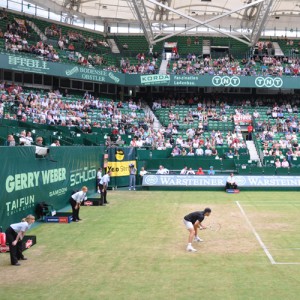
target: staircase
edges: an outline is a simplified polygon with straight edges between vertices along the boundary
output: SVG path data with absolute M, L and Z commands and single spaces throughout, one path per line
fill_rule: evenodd
M 42 42 L 43 40 L 43 42 L 47 41 L 47 38 L 41 30 L 31 21 L 27 21 L 27 22 L 29 25 L 39 36 Z
M 160 74 L 167 74 L 168 62 L 168 60 L 167 59 L 163 59 L 160 66 L 159 73 Z
M 246 141 L 247 148 L 249 152 L 250 156 L 250 160 L 255 161 L 259 162 L 258 163 L 258 166 L 261 166 L 261 164 L 259 156 L 257 150 L 253 141 Z
M 209 40 L 203 40 L 203 42 L 202 53 L 204 57 L 212 55 L 211 54 L 211 41 Z
M 154 120 L 153 125 L 153 129 L 156 130 L 160 129 L 162 126 L 161 124 L 149 106 L 146 102 L 143 102 L 142 105 L 142 107 L 145 113 L 145 115 L 147 115 L 152 119 Z
M 120 51 L 114 39 L 108 39 L 108 43 L 111 49 L 112 53 L 119 54 L 120 52 Z

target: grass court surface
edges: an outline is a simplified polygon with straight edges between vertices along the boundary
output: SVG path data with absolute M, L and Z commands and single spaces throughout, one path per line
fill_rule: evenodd
M 82 207 L 80 212 L 81 222 L 68 224 L 42 224 L 27 233 L 37 235 L 37 245 L 24 253 L 29 261 L 21 261 L 22 267 L 9 266 L 9 254 L 0 254 L 1 279 L 0 283 L 1 299 L 85 299 L 223 299 L 300 299 L 300 203 L 299 192 L 242 192 L 238 194 L 227 194 L 223 192 L 189 192 L 109 191 L 108 196 L 109 205 L 105 207 Z M 187 253 L 185 249 L 187 244 L 188 233 L 182 222 L 184 215 L 196 210 L 201 210 L 207 207 L 212 207 L 212 213 L 205 222 L 215 221 L 222 224 L 221 231 L 215 232 L 206 230 L 198 232 L 204 243 L 193 243 L 198 253 Z

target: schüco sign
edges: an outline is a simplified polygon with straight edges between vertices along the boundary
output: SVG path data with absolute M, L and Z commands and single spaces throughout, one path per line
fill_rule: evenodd
M 260 88 L 264 87 L 269 88 L 273 88 L 271 87 L 277 88 L 281 88 L 283 84 L 283 80 L 279 77 L 273 77 L 275 78 L 267 77 L 257 77 L 255 80 L 255 85 Z
M 212 83 L 214 86 L 237 87 L 240 85 L 240 78 L 236 76 L 231 77 L 227 76 L 214 76 L 212 79 Z

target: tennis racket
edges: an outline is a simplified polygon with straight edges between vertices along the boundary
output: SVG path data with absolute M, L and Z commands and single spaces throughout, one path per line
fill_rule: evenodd
M 210 224 L 206 225 L 206 229 L 211 230 L 209 231 L 214 231 L 216 232 L 221 230 L 221 224 L 216 222 L 211 222 L 213 223 L 208 223 Z M 200 230 L 205 230 L 202 228 L 200 228 Z

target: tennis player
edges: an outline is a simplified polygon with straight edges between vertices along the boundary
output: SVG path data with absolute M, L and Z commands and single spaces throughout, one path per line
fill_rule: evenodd
M 198 227 L 202 229 L 206 229 L 206 226 L 202 225 L 202 222 L 206 216 L 208 217 L 211 213 L 211 209 L 209 208 L 205 208 L 204 211 L 199 211 L 193 212 L 185 216 L 183 221 L 185 225 L 185 226 L 189 232 L 188 245 L 186 249 L 186 250 L 190 252 L 194 252 L 198 251 L 194 248 L 193 249 L 192 243 L 193 239 L 197 242 L 202 242 L 203 240 L 197 235 Z

